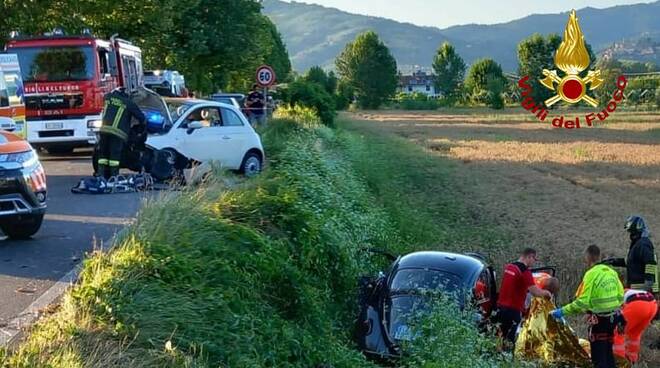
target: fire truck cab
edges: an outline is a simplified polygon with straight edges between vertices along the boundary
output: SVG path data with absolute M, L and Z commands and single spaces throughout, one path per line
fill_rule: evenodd
M 41 36 L 22 37 L 15 31 L 5 46 L 5 52 L 18 55 L 25 90 L 26 124 L 27 140 L 36 148 L 44 148 L 53 153 L 67 153 L 78 147 L 83 147 L 96 144 L 97 133 L 102 124 L 101 117 L 104 105 L 103 96 L 121 85 L 131 92 L 143 85 L 143 73 L 140 49 L 127 41 L 111 37 L 109 41 L 94 37 L 88 29 L 80 35 L 66 35 L 61 29 L 56 29 L 52 32 Z

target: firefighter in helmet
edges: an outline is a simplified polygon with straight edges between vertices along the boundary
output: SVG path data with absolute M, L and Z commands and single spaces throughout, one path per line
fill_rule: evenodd
M 123 150 L 128 140 L 132 130 L 145 130 L 143 129 L 136 129 L 133 125 L 133 118 L 137 121 L 138 128 L 146 128 L 146 118 L 140 109 L 132 100 L 125 88 L 120 87 L 105 95 L 104 98 L 104 111 L 100 130 L 98 168 L 98 175 L 108 178 L 118 175 L 120 167 L 120 162 Z
M 610 258 L 602 262 L 617 267 L 626 267 L 626 287 L 637 290 L 642 290 L 653 293 L 657 296 L 658 291 L 657 268 L 657 260 L 653 244 L 649 238 L 649 231 L 645 222 L 641 216 L 631 216 L 627 218 L 624 228 L 629 234 L 630 240 L 630 247 L 626 258 Z

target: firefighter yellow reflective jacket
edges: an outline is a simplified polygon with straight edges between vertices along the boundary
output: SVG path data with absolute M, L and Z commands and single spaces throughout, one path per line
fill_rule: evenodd
M 581 314 L 588 311 L 597 314 L 603 314 L 615 311 L 623 304 L 623 286 L 616 271 L 604 264 L 597 264 L 591 268 L 585 273 L 582 283 L 579 288 L 577 298 L 571 303 L 562 308 L 565 315 Z

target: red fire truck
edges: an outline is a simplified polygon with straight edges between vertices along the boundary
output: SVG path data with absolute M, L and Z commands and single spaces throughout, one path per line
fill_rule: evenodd
M 104 95 L 120 85 L 132 91 L 143 84 L 143 73 L 141 55 L 141 50 L 127 41 L 112 37 L 109 41 L 93 37 L 90 31 L 86 30 L 80 35 L 66 35 L 60 28 L 41 36 L 24 37 L 13 31 L 4 51 L 18 55 L 25 90 L 26 122 L 27 140 L 36 148 L 44 148 L 53 153 L 67 153 L 78 147 L 90 146 L 96 143 L 97 132 L 100 127 Z

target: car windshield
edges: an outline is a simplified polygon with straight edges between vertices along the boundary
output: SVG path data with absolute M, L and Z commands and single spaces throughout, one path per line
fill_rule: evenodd
M 169 110 L 170 115 L 172 119 L 172 122 L 176 122 L 187 110 L 194 105 L 189 101 L 183 100 L 167 100 L 167 106 Z
M 230 105 L 233 105 L 233 102 L 231 98 L 225 97 L 219 97 L 212 99 L 216 102 L 222 103 Z
M 413 339 L 413 332 L 410 325 L 411 321 L 425 312 L 429 311 L 430 299 L 424 297 L 412 295 L 399 295 L 390 299 L 386 306 L 386 311 L 389 315 L 389 334 L 393 339 L 409 341 Z
M 414 293 L 427 291 L 432 292 L 453 292 L 458 290 L 462 285 L 462 281 L 457 275 L 438 270 L 422 269 L 399 269 L 396 273 L 390 286 L 390 294 L 397 294 Z
M 93 79 L 95 68 L 94 53 L 92 47 L 86 46 L 65 46 L 61 47 L 18 47 L 12 49 L 18 56 L 24 82 L 48 82 L 81 81 Z
M 410 327 L 411 320 L 427 312 L 433 300 L 433 295 L 446 294 L 461 303 L 460 299 L 463 294 L 463 282 L 457 275 L 439 270 L 421 269 L 400 269 L 396 273 L 390 286 L 390 296 L 386 304 L 386 313 L 389 317 L 389 335 L 396 340 L 412 340 L 414 337 Z

